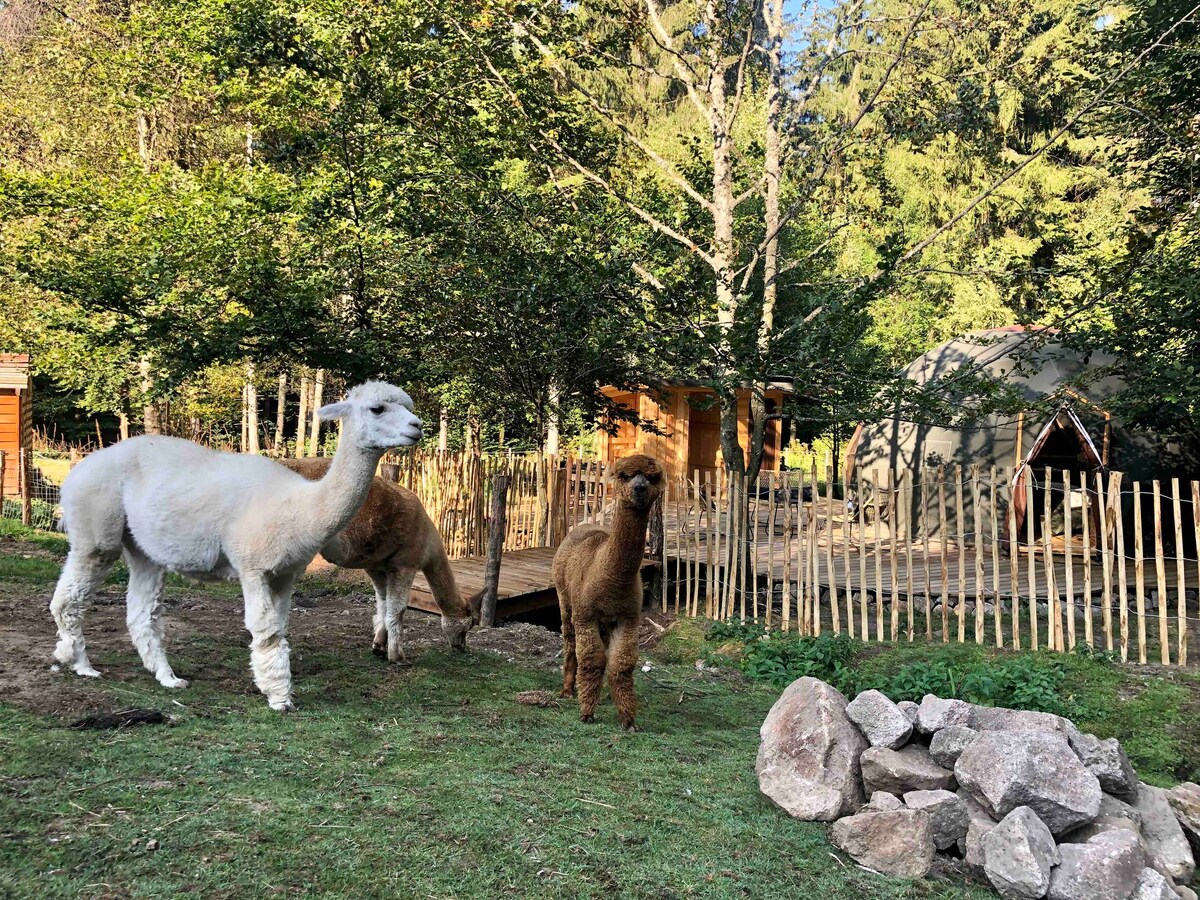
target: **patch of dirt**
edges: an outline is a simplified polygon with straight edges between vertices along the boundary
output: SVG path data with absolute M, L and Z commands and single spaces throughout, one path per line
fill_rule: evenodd
M 6 703 L 40 714 L 71 721 L 85 714 L 142 705 L 160 705 L 171 702 L 159 692 L 151 674 L 145 671 L 126 631 L 124 592 L 110 586 L 94 598 L 84 628 L 90 657 L 108 685 L 128 685 L 123 707 L 98 683 L 69 672 L 54 673 L 50 668 L 57 633 L 48 608 L 53 585 L 0 581 L 0 695 Z M 179 676 L 237 694 L 258 695 L 251 679 L 241 598 L 207 593 L 201 584 L 185 592 L 173 591 L 166 599 L 167 648 Z M 293 671 L 298 680 L 305 677 L 307 652 L 335 650 L 368 659 L 371 653 L 374 595 L 368 592 L 361 573 L 355 572 L 364 588 L 361 593 L 331 590 L 320 582 L 303 581 L 295 595 L 289 630 Z M 540 669 L 555 669 L 561 649 L 560 634 L 528 623 L 506 623 L 496 628 L 470 632 L 467 652 L 493 652 L 507 660 Z M 438 617 L 410 610 L 404 620 L 404 645 L 410 661 L 418 661 L 424 649 L 447 647 Z M 42 554 L 41 550 L 23 542 L 0 548 L 0 552 Z M 233 666 L 228 661 L 231 652 L 243 661 Z M 184 691 L 179 702 L 188 702 Z

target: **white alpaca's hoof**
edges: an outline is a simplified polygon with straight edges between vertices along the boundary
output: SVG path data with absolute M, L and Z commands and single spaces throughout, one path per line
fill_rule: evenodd
M 291 700 L 281 701 L 283 702 L 269 701 L 270 708 L 282 713 L 289 714 L 297 712 L 297 708 Z
M 163 686 L 170 689 L 181 689 L 189 687 L 189 681 L 175 676 L 164 678 L 159 678 L 159 683 Z
M 101 678 L 101 673 L 91 666 L 79 664 L 81 665 L 75 665 L 74 670 L 77 675 L 90 678 Z

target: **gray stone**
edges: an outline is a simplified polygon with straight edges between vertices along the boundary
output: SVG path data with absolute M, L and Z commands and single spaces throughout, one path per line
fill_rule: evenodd
M 771 708 L 760 730 L 761 740 L 755 768 L 762 792 L 791 815 L 804 820 L 831 821 L 856 811 L 864 801 L 859 757 L 869 745 L 845 714 L 847 702 L 841 693 L 818 679 L 803 677 L 792 683 Z
M 1194 854 L 1200 853 L 1200 785 L 1189 782 L 1185 782 L 1167 791 L 1167 798 L 1192 848 Z
M 1053 834 L 1060 834 L 1094 819 L 1098 812 L 1102 793 L 1097 778 L 1086 770 L 1063 737 L 1053 733 L 1034 731 L 995 731 L 982 734 L 960 756 L 955 766 L 955 774 L 959 781 L 992 815 L 1002 818 L 1018 806 L 1030 806 Z
M 863 810 L 880 811 L 885 811 L 899 809 L 904 807 L 904 803 L 896 795 L 883 791 L 878 791 L 873 794 Z
M 1174 889 L 1181 900 L 1200 900 L 1195 892 L 1190 887 L 1177 884 Z
M 871 746 L 897 749 L 907 742 L 912 732 L 912 724 L 902 711 L 888 698 L 878 690 L 870 690 L 860 693 L 847 707 L 847 715 L 862 732 Z
M 1059 861 L 1059 853 L 1049 830 L 1029 807 L 1018 807 L 1011 812 L 982 839 L 985 873 L 1001 897 L 1034 900 L 1044 897 L 1049 887 L 1051 870 Z
M 830 831 L 831 842 L 862 866 L 889 876 L 914 879 L 925 877 L 931 869 L 935 853 L 929 816 L 922 810 L 901 809 L 892 811 L 865 812 L 843 818 L 834 823 Z
M 899 750 L 891 750 L 880 747 L 870 747 L 863 752 L 860 761 L 864 788 L 868 796 L 879 790 L 901 795 L 914 790 L 952 789 L 955 785 L 953 772 L 937 765 L 930 756 L 927 748 L 917 744 L 911 744 Z
M 984 863 L 982 845 L 982 839 L 998 822 L 967 792 L 960 788 L 956 795 L 963 801 L 968 813 L 969 826 L 965 838 L 958 842 L 958 848 L 968 869 L 974 874 L 984 876 Z
M 1135 829 L 1140 831 L 1141 823 L 1141 816 L 1137 809 L 1129 803 L 1107 794 L 1103 794 L 1098 816 L 1113 819 L 1126 819 L 1134 825 Z
M 1067 738 L 1078 732 L 1074 725 L 1068 720 L 1060 716 L 1044 712 L 981 706 L 973 706 L 969 722 L 965 723 L 979 732 L 1020 730 L 1027 731 L 1042 731 L 1055 733 Z
M 1147 867 L 1142 870 L 1132 894 L 1128 900 L 1178 900 L 1180 895 L 1175 890 L 1172 882 L 1154 869 Z
M 929 747 L 931 755 L 936 762 L 943 767 L 952 769 L 961 753 L 978 737 L 978 732 L 968 726 L 952 725 L 939 730 L 934 734 Z
M 1128 802 L 1136 801 L 1138 793 L 1138 778 L 1127 756 L 1115 738 L 1100 740 L 1093 735 L 1076 732 L 1069 736 L 1069 742 L 1087 769 L 1095 775 L 1106 793 Z
M 951 725 L 970 725 L 971 705 L 963 701 L 955 699 L 942 699 L 928 693 L 923 698 L 918 709 L 916 726 L 919 732 L 928 735 Z
M 905 700 L 897 703 L 897 707 L 901 710 L 911 723 L 915 726 L 917 721 L 918 706 L 915 702 Z
M 1167 791 L 1142 783 L 1135 807 L 1142 816 L 1142 833 L 1150 866 L 1169 874 L 1176 882 L 1185 884 L 1190 881 L 1195 870 L 1194 856 L 1175 812 L 1168 800 Z
M 1126 900 L 1135 888 L 1144 866 L 1144 854 L 1136 833 L 1122 829 L 1101 834 L 1084 844 L 1063 844 L 1059 846 L 1060 863 L 1052 872 L 1048 895 L 1049 900 Z
M 1059 839 L 1061 843 L 1085 843 L 1099 833 L 1121 829 L 1132 831 L 1140 836 L 1137 826 L 1130 820 L 1126 818 L 1116 818 L 1106 817 L 1101 815 L 1091 822 L 1086 823 L 1063 834 Z
M 946 790 L 917 790 L 905 794 L 903 799 L 905 806 L 911 809 L 924 809 L 930 816 L 933 842 L 937 850 L 945 850 L 966 837 L 969 824 L 969 816 L 965 802 L 955 794 Z

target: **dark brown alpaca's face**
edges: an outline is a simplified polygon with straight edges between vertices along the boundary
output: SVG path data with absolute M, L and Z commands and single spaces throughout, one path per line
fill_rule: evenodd
M 612 475 L 613 490 L 618 501 L 639 511 L 647 509 L 655 502 L 662 492 L 663 482 L 662 468 L 655 459 L 641 454 L 621 459 L 613 466 Z

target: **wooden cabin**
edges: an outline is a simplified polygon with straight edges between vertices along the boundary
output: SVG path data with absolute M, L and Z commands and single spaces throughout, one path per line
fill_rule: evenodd
M 0 451 L 3 455 L 3 474 L 0 492 L 4 497 L 21 495 L 22 484 L 20 460 L 24 450 L 26 460 L 31 447 L 32 427 L 32 381 L 30 373 L 30 357 L 26 354 L 0 353 Z
M 660 460 L 669 479 L 698 471 L 701 478 L 724 466 L 719 427 L 720 414 L 714 390 L 694 382 L 674 379 L 633 393 L 606 386 L 602 392 L 612 400 L 638 413 L 643 420 L 652 421 L 664 434 L 655 434 L 629 422 L 619 422 L 614 435 L 601 428 L 597 434 L 599 459 L 606 464 L 639 452 Z M 783 451 L 791 437 L 790 419 L 779 416 L 767 418 L 762 472 L 778 472 L 783 461 Z M 765 394 L 768 416 L 777 413 L 792 389 L 788 382 L 772 382 Z M 739 442 L 744 449 L 749 443 L 749 412 L 750 390 L 739 391 Z

